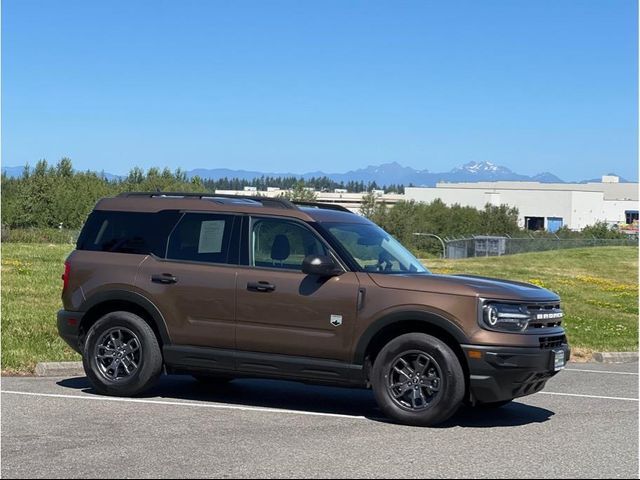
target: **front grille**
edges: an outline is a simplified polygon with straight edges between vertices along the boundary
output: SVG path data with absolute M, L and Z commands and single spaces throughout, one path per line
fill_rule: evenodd
M 557 335 L 555 336 L 548 336 L 539 338 L 540 344 L 540 349 L 551 349 L 561 347 L 568 342 L 565 335 Z
M 533 330 L 549 328 L 554 328 L 562 326 L 562 318 L 554 318 L 552 319 L 535 319 L 530 321 L 527 330 Z M 550 304 L 539 304 L 527 305 L 526 307 L 532 316 L 547 313 L 555 313 L 560 312 L 560 304 L 556 303 Z

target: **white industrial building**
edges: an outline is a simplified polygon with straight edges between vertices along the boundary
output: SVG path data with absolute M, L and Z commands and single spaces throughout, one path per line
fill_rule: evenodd
M 638 183 L 620 183 L 617 176 L 604 176 L 601 181 L 579 184 L 525 182 L 509 181 L 466 183 L 438 183 L 435 188 L 409 187 L 405 189 L 405 200 L 430 203 L 438 198 L 448 205 L 456 204 L 483 209 L 486 204 L 497 205 L 505 204 L 517 208 L 519 213 L 519 223 L 521 227 L 533 230 L 545 229 L 553 232 L 564 226 L 574 230 L 580 230 L 599 221 L 603 221 L 611 225 L 629 224 L 638 220 Z
M 574 230 L 580 230 L 601 220 L 611 225 L 630 224 L 638 220 L 638 183 L 620 183 L 617 176 L 604 176 L 601 182 L 594 182 L 578 184 L 507 181 L 466 183 L 439 183 L 434 187 L 406 187 L 404 195 L 373 191 L 378 201 L 390 206 L 402 201 L 430 202 L 439 199 L 448 205 L 456 204 L 482 209 L 488 204 L 499 206 L 504 204 L 517 208 L 519 213 L 519 226 L 533 230 L 545 229 L 553 232 L 564 226 Z M 338 204 L 358 213 L 365 193 L 349 193 L 339 189 L 332 192 L 316 192 L 317 201 Z M 270 187 L 267 191 L 258 192 L 255 187 L 247 187 L 242 191 L 215 190 L 219 194 L 256 194 L 273 197 L 283 194 L 284 190 Z
M 316 196 L 316 201 L 324 203 L 333 203 L 344 207 L 356 213 L 360 213 L 364 196 L 369 192 L 357 193 L 350 193 L 343 189 L 337 189 L 332 192 L 314 192 Z M 268 197 L 278 197 L 288 191 L 278 188 L 270 187 L 265 191 L 258 192 L 254 187 L 245 187 L 243 191 L 235 190 L 216 190 L 215 193 L 223 195 L 251 195 L 256 194 Z M 383 203 L 390 206 L 406 199 L 405 195 L 393 193 L 386 193 L 382 190 L 372 190 L 377 202 Z

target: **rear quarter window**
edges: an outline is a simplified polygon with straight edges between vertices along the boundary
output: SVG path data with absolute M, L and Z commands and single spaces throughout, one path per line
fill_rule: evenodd
M 89 217 L 78 240 L 77 249 L 83 250 L 135 254 L 153 254 L 161 258 L 165 256 L 168 238 L 170 233 L 182 215 L 179 211 L 164 211 L 156 213 L 132 212 L 94 211 Z

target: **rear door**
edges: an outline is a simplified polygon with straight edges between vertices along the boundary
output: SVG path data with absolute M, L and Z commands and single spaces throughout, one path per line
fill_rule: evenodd
M 293 219 L 269 217 L 252 217 L 249 230 L 249 266 L 241 266 L 238 271 L 237 286 L 237 350 L 347 361 L 356 319 L 356 307 L 359 283 L 355 273 L 346 271 L 340 275 L 328 278 L 321 278 L 302 273 L 302 262 L 305 256 L 310 254 L 333 255 L 330 249 L 314 230 L 304 223 Z
M 238 240 L 241 217 L 233 215 L 213 213 L 186 212 L 169 236 L 165 259 L 151 254 L 142 264 L 138 273 L 137 284 L 159 308 L 165 318 L 173 345 L 201 346 L 228 349 L 235 349 L 235 323 L 236 281 L 239 246 Z

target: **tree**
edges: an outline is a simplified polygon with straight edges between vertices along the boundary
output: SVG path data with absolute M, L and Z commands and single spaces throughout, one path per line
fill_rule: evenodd
M 504 235 L 517 233 L 520 230 L 517 223 L 518 217 L 518 209 L 504 205 L 497 206 L 489 204 L 486 204 L 484 209 L 480 214 L 482 232 L 491 235 Z
M 374 213 L 376 205 L 376 197 L 371 191 L 362 197 L 362 201 L 360 211 L 361 214 L 367 218 L 371 218 Z
M 603 221 L 599 221 L 592 225 L 586 227 L 582 229 L 581 233 L 586 237 L 591 237 L 599 239 L 615 239 L 626 238 L 625 234 L 619 231 L 618 231 L 616 227 L 610 227 L 607 223 Z
M 307 189 L 303 180 L 299 180 L 289 191 L 280 194 L 280 197 L 285 198 L 293 202 L 297 201 L 306 202 L 314 202 L 318 199 L 315 191 Z
M 56 171 L 57 175 L 61 177 L 70 178 L 73 174 L 73 170 L 72 163 L 70 159 L 64 156 L 58 163 L 56 167 Z

